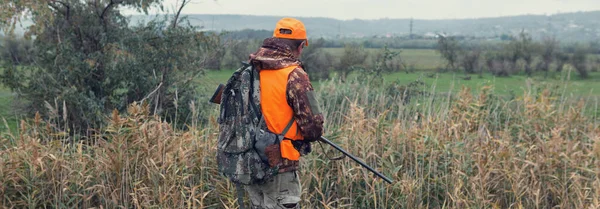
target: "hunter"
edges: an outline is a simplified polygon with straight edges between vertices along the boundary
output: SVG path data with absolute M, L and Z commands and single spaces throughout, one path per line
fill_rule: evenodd
M 304 24 L 299 20 L 292 18 L 283 18 L 277 22 L 272 37 L 264 40 L 262 46 L 254 53 L 250 55 L 250 62 L 258 69 L 260 77 L 260 86 L 261 108 L 268 130 L 274 133 L 281 133 L 286 130 L 285 138 L 280 144 L 281 160 L 279 172 L 275 177 L 263 184 L 248 185 L 244 187 L 250 198 L 253 208 L 300 208 L 299 203 L 301 199 L 301 186 L 298 173 L 299 161 L 301 156 L 308 154 L 311 150 L 310 143 L 318 140 L 323 132 L 323 116 L 319 109 L 309 77 L 300 60 L 303 49 L 309 45 Z M 290 118 L 294 119 L 289 127 Z

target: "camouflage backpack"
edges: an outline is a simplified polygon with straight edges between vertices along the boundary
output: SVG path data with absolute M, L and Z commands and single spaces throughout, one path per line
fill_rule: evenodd
M 294 120 L 292 119 L 282 134 L 278 134 L 270 133 L 267 128 L 262 115 L 260 103 L 260 84 L 258 71 L 250 64 L 244 63 L 244 66 L 235 71 L 228 81 L 221 96 L 219 123 L 219 134 L 217 148 L 217 159 L 219 171 L 235 183 L 247 185 L 264 183 L 272 177 L 276 175 L 279 169 L 277 164 L 269 163 L 269 159 L 274 159 L 273 154 L 280 158 L 279 144 L 285 134 Z

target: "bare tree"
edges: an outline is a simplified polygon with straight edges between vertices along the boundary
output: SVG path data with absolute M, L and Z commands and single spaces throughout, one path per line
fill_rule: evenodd
M 172 22 L 172 27 L 175 28 L 177 27 L 178 22 L 182 9 L 193 0 L 182 0 L 181 3 L 182 4 L 179 4 L 179 0 L 177 0 L 176 6 L 177 4 L 178 8 L 176 12 L 175 16 Z

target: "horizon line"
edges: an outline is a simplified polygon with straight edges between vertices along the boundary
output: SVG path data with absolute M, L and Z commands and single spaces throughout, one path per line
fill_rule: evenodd
M 600 10 L 592 10 L 588 11 L 582 11 L 562 12 L 558 12 L 550 14 L 546 13 L 542 14 L 530 13 L 515 15 L 495 16 L 475 17 L 451 18 L 414 18 L 410 17 L 402 18 L 392 18 L 388 17 L 374 18 L 348 18 L 350 19 L 341 18 L 318 16 L 295 16 L 293 17 L 306 18 L 315 18 L 332 19 L 342 21 L 346 21 L 363 20 L 367 21 L 388 20 L 421 20 L 430 21 L 453 20 L 463 20 L 486 19 L 505 18 L 509 17 L 530 16 L 544 16 L 549 17 L 553 16 L 573 14 L 584 13 L 591 13 L 600 12 Z M 268 15 L 246 14 L 238 14 L 224 13 L 220 14 L 202 13 L 181 13 L 181 15 L 203 15 L 210 16 L 208 15 L 221 16 L 244 16 L 267 17 L 286 17 L 283 15 Z M 150 14 L 136 13 L 134 14 L 122 14 L 128 16 L 144 16 L 167 15 L 175 15 L 171 13 L 154 13 Z

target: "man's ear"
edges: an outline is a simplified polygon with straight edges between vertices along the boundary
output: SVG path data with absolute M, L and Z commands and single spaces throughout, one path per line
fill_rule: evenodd
M 293 53 L 296 58 L 300 58 L 302 53 L 302 49 L 301 47 L 297 47 Z
M 304 42 L 305 42 L 304 40 L 301 44 L 300 42 L 300 46 L 298 46 L 298 53 L 302 53 L 302 50 L 304 50 Z

